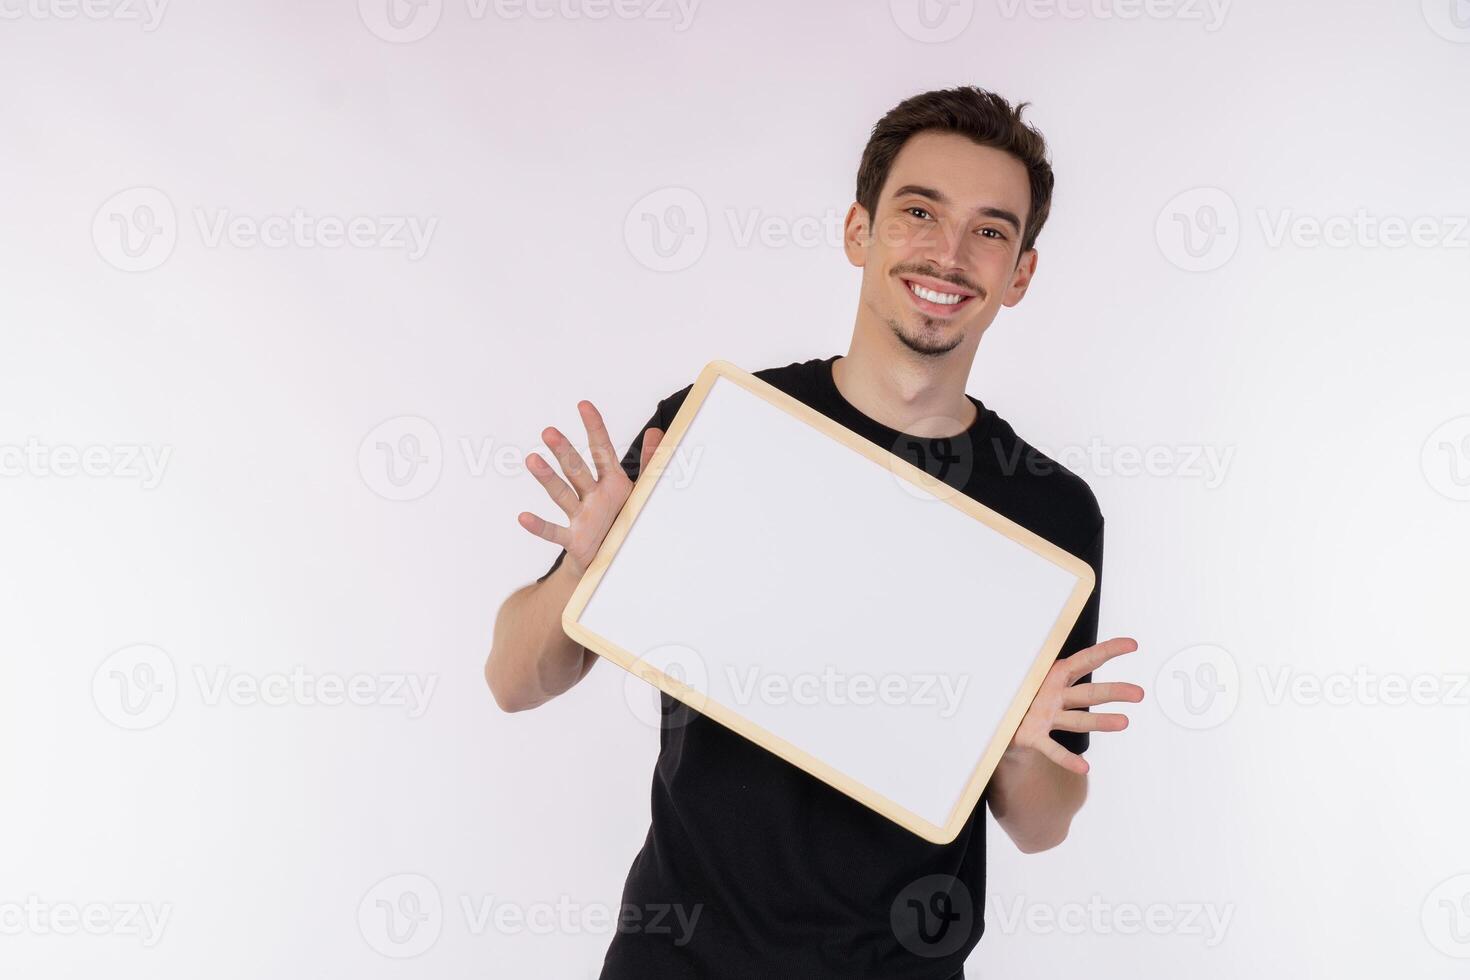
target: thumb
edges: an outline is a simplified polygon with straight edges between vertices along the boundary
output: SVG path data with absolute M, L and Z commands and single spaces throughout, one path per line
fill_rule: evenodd
M 664 431 L 655 427 L 650 427 L 644 432 L 639 470 L 640 474 L 646 470 L 648 463 L 661 441 Z

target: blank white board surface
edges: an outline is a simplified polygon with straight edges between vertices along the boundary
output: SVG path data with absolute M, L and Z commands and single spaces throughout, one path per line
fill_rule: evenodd
M 1083 562 L 735 365 L 715 360 L 703 370 L 564 611 L 563 628 L 575 640 L 936 844 L 952 841 L 969 817 L 988 778 L 1094 586 L 1093 572 Z

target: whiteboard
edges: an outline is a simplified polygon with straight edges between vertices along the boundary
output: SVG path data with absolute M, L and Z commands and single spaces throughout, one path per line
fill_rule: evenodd
M 959 834 L 1096 582 L 1091 566 L 727 360 L 704 367 L 563 612 L 563 630 L 576 641 L 929 841 L 947 844 Z

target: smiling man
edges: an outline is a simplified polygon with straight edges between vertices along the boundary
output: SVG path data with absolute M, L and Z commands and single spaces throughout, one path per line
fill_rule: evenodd
M 1125 715 L 1090 711 L 1097 704 L 1141 701 L 1143 689 L 1128 683 L 1090 683 L 1093 669 L 1137 647 L 1128 637 L 1097 643 L 1104 518 L 1087 483 L 1025 443 L 999 414 L 964 390 L 981 338 L 1001 308 L 1021 302 L 1037 270 L 1036 240 L 1050 209 L 1053 178 L 1042 136 L 1005 99 L 972 86 L 920 94 L 896 106 L 877 123 L 862 156 L 844 235 L 845 254 L 863 272 L 854 332 L 847 353 L 756 371 L 756 375 L 1091 564 L 1099 582 L 1000 762 L 970 822 L 951 845 L 929 844 L 749 741 L 664 696 L 665 722 L 653 780 L 650 830 L 626 881 L 618 929 L 603 966 L 604 980 L 656 978 L 957 978 L 983 930 L 986 805 L 1016 846 L 1029 854 L 1061 843 L 1085 797 L 1089 733 L 1126 728 Z M 620 461 L 595 406 L 579 402 L 595 472 L 554 427 L 542 431 L 567 480 L 534 453 L 527 465 L 570 523 L 555 526 L 526 511 L 518 516 L 525 529 L 563 548 L 548 572 L 506 600 L 497 618 L 485 675 L 498 704 L 507 711 L 534 707 L 573 686 L 599 659 L 561 632 L 560 613 L 692 385 L 665 398 Z M 965 609 L 915 609 L 910 614 L 950 617 L 958 643 L 972 630 Z M 654 930 L 652 909 L 682 909 L 692 929 Z

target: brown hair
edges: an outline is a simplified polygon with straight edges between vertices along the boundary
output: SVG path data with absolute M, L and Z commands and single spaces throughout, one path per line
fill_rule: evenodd
M 1026 166 L 1030 187 L 1030 206 L 1022 236 L 1021 251 L 1031 250 L 1049 214 L 1054 179 L 1042 134 L 1035 127 L 1022 121 L 1021 113 L 1030 103 L 1023 102 L 1013 107 L 1005 98 L 972 85 L 950 89 L 929 91 L 907 99 L 888 111 L 875 125 L 863 153 L 857 175 L 856 202 L 867 210 L 871 222 L 875 222 L 878 198 L 895 158 L 905 143 L 919 132 L 935 130 L 963 135 L 979 145 L 993 147 L 1009 153 Z

